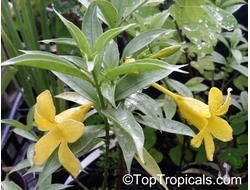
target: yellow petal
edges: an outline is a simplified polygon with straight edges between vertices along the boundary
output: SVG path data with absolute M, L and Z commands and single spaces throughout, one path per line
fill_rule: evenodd
M 205 128 L 199 132 L 191 141 L 191 145 L 197 148 L 199 148 L 201 144 L 204 137 L 204 132 L 206 129 Z
M 231 95 L 230 97 L 231 93 L 229 93 L 233 90 L 230 88 L 229 87 L 227 91 L 228 93 L 226 100 L 222 106 L 217 110 L 215 114 L 217 115 L 221 115 L 225 114 L 228 110 L 230 105 L 231 105 Z
M 39 139 L 34 148 L 34 154 L 33 161 L 35 165 L 40 165 L 46 161 L 52 153 L 55 150 L 62 140 L 63 137 L 59 129 L 55 128 L 54 128 L 45 135 L 40 139 Z
M 185 97 L 178 96 L 175 100 L 175 101 L 179 108 L 182 115 L 188 122 L 192 124 L 196 127 L 201 131 L 207 124 L 207 120 L 204 117 L 200 112 L 200 110 L 206 108 L 207 106 L 207 105 L 200 101 L 193 98 Z
M 60 123 L 66 120 L 71 119 L 81 122 L 83 122 L 84 118 L 88 111 L 90 107 L 95 103 L 91 102 L 90 102 L 85 105 L 74 108 L 72 108 L 68 109 L 63 112 L 62 112 L 56 116 L 56 120 L 59 124 Z
M 214 137 L 224 142 L 229 141 L 233 139 L 232 134 L 232 129 L 228 122 L 219 117 L 215 116 L 211 116 L 211 117 L 206 120 L 208 120 L 208 124 L 207 128 Z
M 208 100 L 209 109 L 211 113 L 212 114 L 216 114 L 216 112 L 220 107 L 223 103 L 223 96 L 221 91 L 217 88 L 214 87 L 210 89 Z
M 74 120 L 70 119 L 63 122 L 58 125 L 58 130 L 59 128 L 63 136 L 66 141 L 72 143 L 79 139 L 82 135 L 85 129 L 85 128 L 84 124 Z
M 200 110 L 200 114 L 207 118 L 211 117 L 211 114 L 209 110 L 209 107 L 205 108 L 204 108 Z
M 63 141 L 60 146 L 59 149 L 59 160 L 60 162 L 63 166 L 66 169 L 75 177 L 77 177 L 79 173 L 79 164 L 73 153 L 70 150 L 68 146 L 66 141 Z
M 35 122 L 39 130 L 44 131 L 46 131 L 56 126 L 57 124 L 55 121 L 55 109 L 51 95 L 49 91 L 47 90 L 46 90 L 40 94 L 37 98 L 37 104 L 35 108 L 34 116 Z
M 210 161 L 213 161 L 213 157 L 215 149 L 215 147 L 214 143 L 213 138 L 210 133 L 206 130 L 205 129 L 204 136 L 205 147 L 207 159 Z

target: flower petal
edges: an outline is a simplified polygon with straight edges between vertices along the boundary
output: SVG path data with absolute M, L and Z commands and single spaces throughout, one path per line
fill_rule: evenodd
M 214 137 L 224 142 L 229 141 L 233 139 L 232 134 L 232 129 L 228 122 L 221 118 L 216 116 L 211 116 L 211 117 L 206 120 L 208 120 L 208 124 L 207 128 Z
M 58 128 L 61 132 L 63 136 L 66 141 L 72 143 L 79 139 L 82 135 L 85 129 L 85 127 L 83 123 L 70 119 L 63 122 L 58 125 Z
M 77 177 L 79 173 L 79 164 L 76 158 L 72 152 L 70 150 L 68 146 L 66 141 L 64 139 L 61 144 L 59 148 L 59 160 L 60 162 L 63 166 L 66 169 L 75 177 Z
M 38 141 L 35 145 L 34 150 L 35 153 L 34 154 L 33 161 L 35 165 L 40 165 L 46 161 L 52 153 L 57 147 L 60 143 L 62 141 L 63 137 L 59 129 L 55 128 L 54 128 L 45 135 L 40 139 Z
M 182 115 L 188 122 L 192 124 L 196 127 L 201 131 L 207 124 L 207 120 L 204 117 L 200 112 L 201 109 L 207 108 L 207 105 L 200 101 L 193 98 L 179 96 L 179 97 L 175 99 L 176 103 L 178 106 Z
M 56 126 L 57 124 L 55 121 L 55 109 L 51 95 L 49 91 L 47 90 L 46 90 L 40 94 L 37 98 L 37 104 L 35 108 L 34 116 L 35 122 L 39 130 L 44 131 L 46 131 Z
M 216 112 L 220 107 L 223 103 L 223 95 L 221 91 L 217 88 L 214 87 L 210 89 L 208 100 L 209 109 L 211 113 L 212 114 L 216 114 Z
M 90 107 L 95 103 L 91 102 L 90 102 L 85 105 L 74 108 L 72 108 L 68 109 L 63 112 L 62 112 L 56 116 L 56 120 L 59 124 L 60 123 L 66 120 L 71 119 L 81 122 L 83 122 L 84 118 L 88 111 Z
M 215 149 L 215 147 L 214 143 L 213 138 L 207 129 L 206 131 L 205 129 L 204 136 L 205 147 L 207 159 L 210 161 L 213 161 L 213 157 Z
M 233 90 L 230 88 L 229 87 L 227 91 L 228 93 L 226 100 L 222 106 L 217 110 L 215 114 L 217 115 L 221 115 L 225 114 L 228 110 L 230 105 L 231 105 L 231 96 L 230 98 L 231 93 L 229 93 Z
M 191 145 L 197 148 L 199 148 L 201 144 L 204 137 L 204 132 L 206 129 L 205 128 L 199 132 L 191 141 Z

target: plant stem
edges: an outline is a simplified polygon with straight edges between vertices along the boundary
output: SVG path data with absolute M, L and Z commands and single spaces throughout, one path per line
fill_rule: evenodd
M 90 190 L 82 184 L 79 180 L 72 175 L 71 175 L 74 180 L 75 182 L 76 180 L 76 182 L 81 188 L 85 190 Z
M 107 118 L 104 115 L 105 131 L 106 134 L 105 139 L 105 157 L 104 174 L 104 178 L 102 186 L 102 190 L 105 190 L 108 185 L 108 178 L 109 160 L 109 147 L 110 143 L 109 130 L 110 129 Z M 106 106 L 105 105 L 103 96 L 101 92 L 100 85 L 98 81 L 98 79 L 94 71 L 94 69 L 92 72 L 95 83 L 96 88 L 97 90 L 98 96 L 100 103 L 100 107 L 101 109 L 105 109 Z

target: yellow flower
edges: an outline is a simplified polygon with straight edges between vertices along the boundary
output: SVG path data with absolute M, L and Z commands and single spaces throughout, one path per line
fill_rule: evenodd
M 201 144 L 204 138 L 206 154 L 209 161 L 213 161 L 213 156 L 215 149 L 215 147 L 212 136 L 224 142 L 232 140 L 232 129 L 228 123 L 228 122 L 217 116 L 218 115 L 222 115 L 227 112 L 228 109 L 231 104 L 230 98 L 231 92 L 230 94 L 231 88 L 227 89 L 228 93 L 225 103 L 223 105 L 223 97 L 222 92 L 218 89 L 214 87 L 209 91 L 208 105 L 200 101 L 193 98 L 188 97 L 184 97 L 175 94 L 169 91 L 158 84 L 154 83 L 152 86 L 173 98 L 176 103 L 177 104 L 182 115 L 188 122 L 192 124 L 199 129 L 200 132 L 191 140 L 191 145 L 198 148 Z
M 70 150 L 67 143 L 72 143 L 78 140 L 82 135 L 85 129 L 83 122 L 85 116 L 89 109 L 93 104 L 93 102 L 89 102 L 89 103 L 83 106 L 78 107 L 69 109 L 55 116 L 56 112 L 50 92 L 46 90 L 37 97 L 37 104 L 35 108 L 34 117 L 37 128 L 41 131 L 50 131 L 40 139 L 36 144 L 34 148 L 34 154 L 33 161 L 35 165 L 40 165 L 44 163 L 49 157 L 56 148 L 60 145 L 58 153 L 60 162 L 73 176 L 77 177 L 79 173 L 79 165 L 77 160 L 74 155 Z

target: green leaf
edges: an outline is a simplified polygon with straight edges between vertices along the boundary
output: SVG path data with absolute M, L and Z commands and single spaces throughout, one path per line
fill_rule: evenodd
M 246 110 L 248 110 L 248 92 L 247 91 L 243 91 L 242 93 L 241 91 L 240 97 L 243 109 Z
M 113 2 L 112 2 L 114 7 L 115 7 L 118 13 L 117 23 L 118 21 L 118 24 L 123 16 L 125 9 L 126 9 L 128 0 L 121 0 L 123 1 L 119 0 L 113 0 Z
M 34 135 L 30 133 L 30 132 L 23 129 L 17 128 L 16 127 L 13 131 L 17 134 L 32 141 L 37 141 L 37 140 L 34 136 Z
M 180 166 L 180 161 L 182 152 L 182 148 L 181 144 L 179 144 L 175 147 L 170 149 L 169 155 L 171 159 L 174 163 L 175 164 L 178 166 Z
M 156 162 L 156 163 L 160 163 L 163 159 L 163 154 L 154 148 L 152 148 L 149 150 L 149 154 L 153 157 Z
M 100 35 L 103 33 L 101 24 L 100 23 L 97 17 L 97 8 L 95 4 L 96 3 L 91 3 L 88 8 L 84 16 L 82 24 L 82 31 L 84 35 L 85 35 L 87 40 L 89 44 L 89 48 L 91 53 L 93 53 L 93 50 L 95 43 Z
M 154 121 L 158 129 L 161 130 L 160 124 L 158 120 L 158 116 L 163 117 L 161 109 L 155 100 L 145 94 L 141 93 L 135 93 L 131 95 L 125 100 L 127 101 L 131 104 L 132 104 L 136 107 L 142 112 Z
M 74 185 L 70 185 L 58 184 L 54 183 L 56 184 L 52 184 L 40 190 L 58 190 L 65 189 L 69 187 L 72 187 Z
M 96 91 L 90 83 L 84 80 L 77 77 L 56 72 L 53 72 L 56 76 L 71 88 L 76 92 L 78 93 L 85 98 L 95 103 L 98 103 L 99 101 L 97 97 L 97 93 Z
M 167 11 L 164 11 L 159 14 L 158 14 L 154 17 L 150 23 L 150 29 L 157 28 L 162 28 L 163 25 L 169 16 L 170 14 L 169 10 L 165 10 Z
M 97 14 L 98 18 L 104 22 L 104 23 L 108 25 L 108 24 L 104 17 L 102 13 L 98 8 L 97 10 Z M 80 3 L 87 9 L 89 7 L 90 3 L 88 0 L 79 0 Z
M 166 79 L 167 84 L 169 85 L 177 91 L 180 95 L 188 97 L 193 97 L 193 96 L 192 92 L 188 89 L 189 88 L 180 82 L 176 80 L 170 79 Z
M 237 21 L 233 15 L 222 9 L 216 6 L 212 5 L 202 5 L 201 7 L 203 8 L 205 12 L 209 15 L 211 19 L 223 28 L 228 30 L 232 30 L 236 28 L 238 24 Z
M 190 91 L 199 92 L 204 91 L 208 89 L 208 86 L 207 86 L 203 84 L 189 84 L 187 85 L 186 85 Z
M 4 190 L 23 190 L 19 187 L 21 186 L 19 186 L 13 182 L 7 181 L 3 181 L 2 180 L 1 185 Z
M 234 160 L 234 164 L 238 165 L 239 164 L 237 158 L 236 159 L 233 155 L 232 158 L 233 162 Z
M 186 14 L 192 22 L 198 22 L 201 18 L 203 15 L 204 10 L 200 6 L 205 4 L 205 0 L 193 0 L 191 1 L 184 1 L 184 9 L 186 13 Z
M 2 95 L 9 84 L 15 75 L 18 70 L 16 68 L 12 67 L 8 67 L 7 71 L 3 76 L 2 74 L 1 83 L 1 95 Z
M 239 190 L 244 190 L 248 189 L 248 182 L 244 182 L 246 183 L 242 183 L 238 189 Z
M 88 68 L 86 63 L 83 59 L 83 58 L 75 56 L 69 56 L 63 55 L 65 56 L 60 56 L 61 58 L 66 59 L 66 60 L 71 62 L 72 63 L 77 67 L 81 68 L 83 70 L 88 73 L 88 69 L 87 71 Z
M 238 135 L 242 133 L 246 130 L 246 126 L 245 122 L 247 121 L 247 116 L 244 116 L 237 118 L 231 121 L 230 124 L 230 125 L 233 129 L 233 135 Z
M 172 119 L 176 112 L 176 110 L 177 106 L 175 102 L 170 96 L 166 95 L 165 96 L 164 103 L 163 110 L 164 108 L 165 117 L 168 119 Z
M 34 117 L 34 113 L 36 104 L 30 108 L 28 113 L 26 121 L 27 125 L 33 125 Z
M 158 117 L 158 119 L 160 123 L 161 129 L 162 131 L 171 133 L 176 134 L 180 134 L 189 136 L 194 137 L 195 135 L 195 133 L 186 125 L 180 122 L 168 119 L 166 119 Z M 158 130 L 158 129 L 155 125 L 155 124 L 152 120 L 152 119 L 147 116 L 135 116 L 136 120 L 140 123 L 147 126 Z
M 130 24 L 128 25 L 116 28 L 111 29 L 102 34 L 97 40 L 94 47 L 93 51 L 94 53 L 98 52 L 99 53 L 110 41 L 112 39 L 116 36 L 121 32 L 133 26 L 134 26 L 134 24 Z
M 237 49 L 231 49 L 232 54 L 238 64 L 240 64 L 242 59 L 242 56 L 241 52 Z
M 19 128 L 25 130 L 26 129 L 25 125 L 18 121 L 10 119 L 2 119 L 1 122 L 2 123 L 9 125 L 13 127 Z
M 198 152 L 196 155 L 195 162 L 197 164 L 201 164 L 208 161 L 206 155 L 205 148 L 203 145 L 199 147 Z
M 144 146 L 147 150 L 151 149 L 154 145 L 157 139 L 157 138 L 154 132 L 157 130 L 146 126 L 145 126 L 143 130 L 145 139 Z
M 78 104 L 83 105 L 87 104 L 89 101 L 80 95 L 76 92 L 66 92 L 59 94 L 54 97 L 59 98 L 66 100 L 74 102 Z
M 118 66 L 119 62 L 119 52 L 117 44 L 113 41 L 115 40 L 111 40 L 107 45 L 105 49 L 104 58 L 105 62 L 110 68 L 111 69 Z M 105 69 L 107 69 L 106 67 Z
M 133 74 L 135 71 L 137 75 L 139 73 L 137 72 L 148 71 L 153 70 L 164 69 L 164 66 L 156 64 L 153 61 L 149 60 L 143 60 L 143 62 L 141 61 L 137 61 L 130 63 L 122 64 L 121 66 L 113 68 L 102 77 L 101 81 L 114 78 L 115 77 L 124 74 Z
M 131 172 L 131 164 L 136 151 L 136 145 L 133 138 L 129 132 L 117 123 L 117 124 L 114 125 L 115 133 L 118 140 L 118 141 L 123 153 L 124 159 L 126 163 L 127 168 L 129 173 Z
M 239 76 L 233 80 L 233 83 L 235 87 L 242 91 L 244 91 L 246 86 L 247 88 L 248 86 L 248 81 L 247 77 L 246 77 L 242 75 Z
M 71 38 L 58 38 L 54 39 L 50 39 L 44 40 L 39 41 L 42 42 L 46 44 L 53 43 L 59 44 L 63 44 L 77 47 L 77 43 Z
M 228 6 L 231 5 L 238 3 L 247 3 L 243 0 L 228 0 L 226 1 L 219 7 L 224 8 Z
M 56 71 L 62 73 L 71 75 L 76 76 L 85 80 L 92 82 L 90 78 L 85 74 L 78 69 L 74 67 L 67 61 L 59 57 L 52 54 L 46 53 L 41 53 L 37 52 L 28 52 L 31 54 L 26 54 L 15 57 L 4 62 L 2 65 L 24 65 L 29 66 Z
M 46 179 L 48 177 L 53 173 L 60 168 L 61 165 L 59 161 L 58 154 L 58 148 L 57 148 L 48 159 L 45 164 L 43 170 L 40 172 L 37 184 L 36 185 L 35 189 L 41 185 Z
M 229 66 L 238 71 L 247 77 L 248 77 L 248 68 L 242 65 L 231 63 Z
M 116 24 L 117 26 L 118 18 L 118 13 L 116 9 L 111 3 L 107 1 L 103 1 L 99 0 L 100 1 L 94 1 L 98 6 L 106 20 L 110 28 L 115 28 Z
M 31 166 L 29 161 L 26 159 L 25 159 L 21 161 L 7 174 L 9 175 L 14 172 L 20 170 Z
M 171 32 L 172 32 L 172 30 L 160 29 L 153 29 L 151 30 L 150 30 L 140 34 L 134 38 L 128 43 L 124 49 L 123 53 L 122 58 L 125 58 L 140 50 L 144 47 L 151 43 L 154 40 L 161 35 L 165 33 L 165 35 L 166 35 Z
M 115 91 L 116 87 L 115 83 L 114 85 L 111 85 L 107 83 L 102 83 L 101 90 L 104 97 L 110 102 L 113 107 L 116 107 L 115 98 Z
M 62 16 L 54 9 L 55 13 L 57 14 L 69 31 L 72 37 L 77 44 L 79 48 L 80 49 L 89 56 L 90 54 L 89 46 L 88 41 L 85 36 L 79 28 L 77 27 L 71 22 L 66 19 Z
M 116 127 L 124 129 L 132 137 L 136 147 L 136 149 L 141 160 L 144 161 L 143 157 L 143 153 L 144 137 L 143 131 L 140 125 L 135 121 L 134 117 L 129 111 L 120 109 L 107 109 L 101 112 L 110 120 L 116 124 Z
M 202 77 L 195 77 L 191 79 L 185 83 L 185 85 L 194 84 L 200 83 L 205 79 Z
M 146 3 L 149 1 L 147 0 L 139 0 L 134 3 L 133 4 L 125 13 L 123 16 L 123 18 L 118 25 L 119 26 L 134 12 L 141 7 Z
M 224 66 L 227 62 L 225 58 L 220 54 L 218 52 L 214 51 L 210 56 L 207 56 L 203 57 L 203 60 L 207 60 L 212 61 L 216 63 L 224 64 Z
M 244 4 L 238 4 L 230 6 L 225 9 L 226 11 L 232 14 L 239 10 Z
M 148 71 L 140 72 L 136 75 L 127 75 L 121 79 L 119 81 L 116 85 L 116 89 L 115 94 L 116 100 L 119 100 L 124 98 L 145 87 L 168 76 L 168 75 L 172 73 L 172 71 L 180 68 L 184 66 L 183 65 L 181 66 L 173 66 L 172 65 L 173 69 L 167 70 L 162 70 Z
M 74 154 L 76 154 L 83 150 L 93 139 L 97 137 L 97 136 L 103 128 L 105 126 L 101 125 L 95 125 L 91 126 L 85 126 L 85 130 L 83 134 L 76 142 L 69 145 L 69 147 Z
M 147 151 L 145 148 L 143 148 L 143 152 L 144 162 L 136 155 L 135 154 L 135 158 L 142 167 L 153 177 L 167 190 L 169 190 L 168 189 L 164 180 L 163 177 L 162 173 L 158 165 L 154 159 Z

